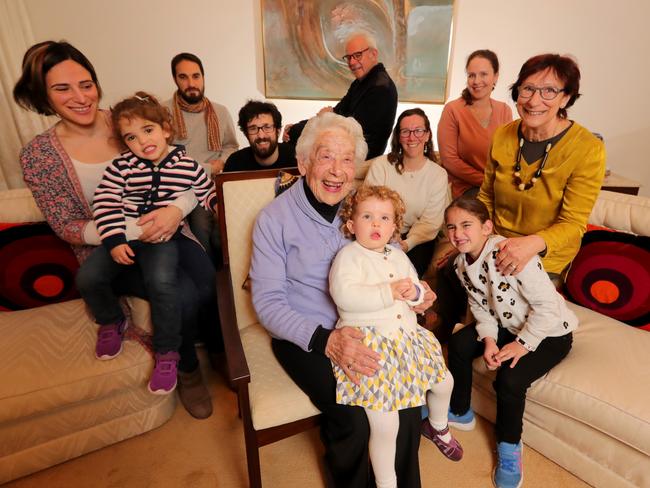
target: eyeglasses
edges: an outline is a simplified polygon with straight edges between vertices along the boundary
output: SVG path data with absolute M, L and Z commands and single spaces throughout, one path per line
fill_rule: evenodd
M 425 128 L 417 128 L 412 130 L 408 129 L 403 129 L 399 130 L 399 134 L 400 138 L 404 138 L 404 139 L 408 138 L 411 134 L 415 135 L 416 138 L 420 139 L 429 131 Z
M 556 98 L 558 94 L 564 91 L 564 89 L 559 89 L 552 87 L 548 86 L 544 87 L 536 87 L 532 85 L 525 85 L 520 87 L 518 93 L 518 97 L 522 99 L 529 99 L 538 91 L 542 99 L 547 100 L 552 100 Z
M 246 131 L 248 135 L 256 135 L 258 134 L 260 130 L 267 134 L 271 133 L 275 128 L 275 126 L 270 124 L 264 124 L 266 125 L 258 126 L 254 125 L 248 126 L 246 127 Z
M 359 51 L 355 52 L 351 54 L 347 54 L 341 57 L 347 64 L 353 58 L 356 60 L 360 60 L 364 52 L 368 51 L 371 48 L 369 47 Z

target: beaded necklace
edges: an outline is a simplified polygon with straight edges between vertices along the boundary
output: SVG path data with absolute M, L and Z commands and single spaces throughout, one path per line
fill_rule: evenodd
M 552 147 L 552 143 L 548 142 L 545 148 L 543 158 L 539 167 L 535 172 L 529 183 L 524 183 L 521 177 L 521 164 L 522 150 L 525 142 L 523 137 L 520 137 L 519 142 L 519 147 L 516 160 L 516 163 L 514 167 L 514 182 L 519 191 L 528 190 L 533 187 L 536 182 L 541 176 L 548 158 L 549 153 Z
M 573 125 L 573 121 L 569 121 L 568 126 L 555 135 L 548 139 L 545 145 L 542 160 L 538 169 L 537 169 L 528 183 L 524 183 L 521 177 L 521 160 L 524 146 L 526 142 L 520 127 L 518 129 L 519 145 L 513 173 L 513 178 L 515 186 L 517 187 L 519 191 L 523 191 L 531 189 L 534 185 L 541 177 L 551 150 L 553 146 L 559 142 Z M 557 125 L 553 132 L 555 133 L 558 128 Z M 545 141 L 539 141 L 541 145 Z

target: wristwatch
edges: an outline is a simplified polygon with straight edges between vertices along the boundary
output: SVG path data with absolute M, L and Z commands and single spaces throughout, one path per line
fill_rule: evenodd
M 514 340 L 521 345 L 530 352 L 533 352 L 533 348 L 522 339 L 520 338 L 522 337 L 518 337 Z

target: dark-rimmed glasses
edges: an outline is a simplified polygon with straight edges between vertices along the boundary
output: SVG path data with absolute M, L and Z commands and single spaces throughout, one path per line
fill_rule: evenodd
M 400 138 L 406 139 L 407 138 L 412 134 L 418 139 L 420 139 L 429 131 L 425 128 L 417 128 L 413 129 L 400 129 L 398 133 L 399 133 Z
M 351 54 L 347 54 L 341 57 L 347 64 L 353 57 L 356 61 L 360 60 L 364 52 L 368 51 L 371 48 L 369 47 L 366 48 L 360 51 L 355 52 Z
M 246 131 L 248 135 L 256 135 L 258 134 L 260 130 L 267 134 L 270 134 L 275 128 L 275 126 L 270 124 L 264 124 L 266 125 L 258 126 L 254 125 L 248 126 L 246 127 Z
M 547 100 L 552 100 L 556 98 L 558 94 L 564 91 L 564 89 L 560 89 L 549 86 L 541 87 L 536 87 L 532 85 L 523 85 L 518 90 L 518 97 L 524 99 L 529 99 L 538 91 L 542 99 Z

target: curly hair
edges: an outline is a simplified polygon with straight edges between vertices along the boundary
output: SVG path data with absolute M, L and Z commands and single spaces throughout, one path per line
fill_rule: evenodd
M 406 209 L 402 199 L 397 192 L 385 186 L 363 184 L 357 190 L 350 193 L 345 199 L 341 207 L 340 213 L 343 223 L 340 228 L 346 238 L 353 239 L 354 235 L 349 230 L 346 225 L 347 221 L 352 219 L 359 204 L 364 201 L 370 198 L 376 198 L 383 201 L 389 201 L 393 204 L 394 214 L 395 230 L 392 237 L 397 238 L 400 234 L 400 230 L 403 224 L 403 217 Z
M 137 91 L 134 96 L 124 99 L 111 108 L 111 115 L 114 138 L 123 145 L 124 144 L 119 125 L 119 120 L 124 119 L 131 120 L 137 117 L 153 122 L 157 124 L 170 133 L 170 135 L 167 139 L 167 143 L 171 144 L 174 138 L 171 114 L 168 108 L 160 104 L 158 100 L 153 96 L 143 91 Z

